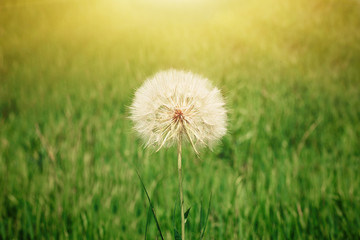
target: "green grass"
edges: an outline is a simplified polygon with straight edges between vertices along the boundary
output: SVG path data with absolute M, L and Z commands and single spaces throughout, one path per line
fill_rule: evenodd
M 138 168 L 154 204 L 165 239 L 173 239 L 173 215 L 178 196 L 176 149 L 163 150 L 157 153 L 152 150 L 145 150 L 133 131 L 128 111 L 134 92 L 148 76 L 167 68 L 185 69 L 207 76 L 222 90 L 229 110 L 228 133 L 214 151 L 202 150 L 200 161 L 189 147 L 184 149 L 183 166 L 185 209 L 191 207 L 187 229 L 187 239 L 198 239 L 211 192 L 212 199 L 205 239 L 360 239 L 360 3 L 354 0 L 246 1 L 207 1 L 166 3 L 136 0 L 131 4 L 108 2 L 58 2 L 4 1 L 0 7 L 0 239 L 144 239 L 149 204 L 136 174 Z M 155 222 L 152 218 L 148 227 L 148 240 L 158 236 Z

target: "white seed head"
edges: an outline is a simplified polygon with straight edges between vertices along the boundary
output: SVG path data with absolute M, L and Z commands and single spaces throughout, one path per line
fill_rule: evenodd
M 164 146 L 169 147 L 184 139 L 188 140 L 191 144 L 197 153 L 196 147 L 208 146 L 211 147 L 226 133 L 226 111 L 224 107 L 224 101 L 219 90 L 211 85 L 209 80 L 193 73 L 175 70 L 166 70 L 158 73 L 154 76 L 146 80 L 144 84 L 136 91 L 134 100 L 130 108 L 131 114 L 131 118 L 134 122 L 135 128 L 139 135 L 145 142 L 145 146 L 154 146 L 159 149 Z

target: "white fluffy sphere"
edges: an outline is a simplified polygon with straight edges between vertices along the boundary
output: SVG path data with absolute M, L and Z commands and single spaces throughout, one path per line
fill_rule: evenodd
M 145 81 L 143 85 L 136 91 L 134 100 L 130 108 L 131 112 L 131 118 L 134 122 L 135 128 L 139 135 L 145 142 L 146 146 L 154 146 L 159 149 L 164 146 L 172 146 L 180 140 L 185 139 L 191 143 L 195 151 L 197 147 L 206 146 L 212 147 L 226 132 L 226 111 L 224 107 L 225 104 L 220 92 L 217 88 L 212 86 L 209 80 L 198 75 L 189 72 L 174 70 L 169 70 L 165 71 L 161 71 Z

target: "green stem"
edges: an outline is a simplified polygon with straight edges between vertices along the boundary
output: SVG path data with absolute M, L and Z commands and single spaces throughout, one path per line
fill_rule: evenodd
M 182 152 L 181 145 L 181 137 L 178 142 L 178 168 L 179 186 L 180 195 L 181 213 L 181 222 L 182 232 L 181 237 L 182 235 L 182 240 L 185 240 L 185 226 L 184 207 L 183 193 L 182 182 L 182 169 L 181 152 Z

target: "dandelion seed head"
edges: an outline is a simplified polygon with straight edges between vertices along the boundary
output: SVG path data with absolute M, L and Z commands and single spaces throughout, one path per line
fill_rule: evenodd
M 225 103 L 218 88 L 212 86 L 209 80 L 198 75 L 188 72 L 176 70 L 168 70 L 166 71 L 161 71 L 145 81 L 143 85 L 136 91 L 134 100 L 130 108 L 131 114 L 135 129 L 144 141 L 146 146 L 153 146 L 158 148 L 171 146 L 177 143 L 181 139 L 191 142 L 195 150 L 199 147 L 207 146 L 212 147 L 226 132 L 226 111 L 224 107 Z

